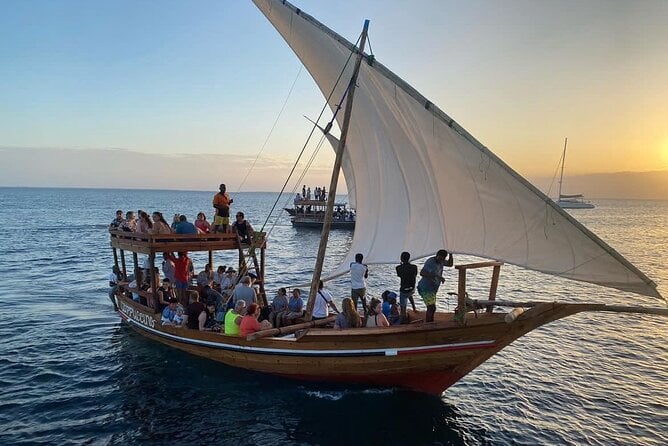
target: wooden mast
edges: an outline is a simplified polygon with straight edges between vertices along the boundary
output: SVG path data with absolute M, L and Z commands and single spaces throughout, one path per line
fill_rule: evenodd
M 355 65 L 348 89 L 345 113 L 341 131 L 341 135 L 337 149 L 336 156 L 329 188 L 329 192 L 319 247 L 306 309 L 305 319 L 309 322 L 312 318 L 312 313 L 316 295 L 317 296 L 324 260 L 333 214 L 333 209 L 335 201 L 337 184 L 342 163 L 343 153 L 345 147 L 349 125 L 351 117 L 353 100 L 355 91 L 356 83 L 364 52 L 368 29 L 369 24 L 369 20 L 365 20 L 360 41 L 360 45 Z

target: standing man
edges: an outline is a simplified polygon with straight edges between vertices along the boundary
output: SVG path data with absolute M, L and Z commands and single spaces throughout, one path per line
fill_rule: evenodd
M 368 269 L 367 265 L 363 264 L 363 254 L 357 253 L 355 256 L 355 262 L 350 263 L 351 289 L 351 296 L 355 309 L 357 309 L 357 303 L 359 298 L 361 300 L 365 318 L 367 313 L 367 306 L 365 294 L 366 288 L 366 283 L 365 279 L 368 278 Z
M 436 297 L 439 287 L 445 280 L 442 275 L 444 266 L 450 267 L 453 266 L 453 259 L 452 254 L 443 249 L 437 252 L 436 256 L 428 259 L 423 266 L 422 270 L 420 271 L 421 279 L 418 284 L 418 292 L 422 298 L 427 308 L 425 319 L 426 322 L 433 322 L 436 309 Z
M 229 224 L 230 206 L 233 202 L 226 190 L 226 184 L 220 184 L 218 193 L 213 197 L 213 206 L 215 209 L 215 213 L 213 231 L 215 233 L 220 232 L 227 233 L 229 230 Z
M 186 252 L 179 252 L 176 258 L 172 253 L 168 253 L 170 260 L 174 263 L 175 269 L 174 273 L 175 279 L 175 285 L 177 297 L 182 305 L 186 308 L 189 304 L 189 295 L 188 288 L 191 276 L 190 269 L 192 265 L 191 261 Z
M 418 272 L 417 266 L 411 263 L 410 262 L 410 252 L 401 252 L 401 264 L 396 267 L 397 276 L 400 277 L 400 290 L 399 297 L 400 301 L 401 321 L 402 323 L 406 322 L 406 314 L 407 304 L 410 299 L 413 311 L 415 312 L 416 308 L 413 296 L 415 291 L 416 279 Z

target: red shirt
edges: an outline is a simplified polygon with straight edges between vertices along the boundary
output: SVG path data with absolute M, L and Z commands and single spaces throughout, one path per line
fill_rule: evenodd
M 189 267 L 190 259 L 186 256 L 182 257 L 176 257 L 172 258 L 175 265 L 175 269 L 174 276 L 175 280 L 182 282 L 189 282 Z
M 240 326 L 240 336 L 245 337 L 248 335 L 261 330 L 263 326 L 258 321 L 255 316 L 251 316 L 246 315 L 242 319 Z

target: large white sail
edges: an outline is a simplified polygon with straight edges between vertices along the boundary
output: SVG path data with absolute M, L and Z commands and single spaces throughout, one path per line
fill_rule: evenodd
M 397 263 L 401 251 L 409 251 L 413 258 L 426 257 L 442 247 L 454 252 L 499 260 L 541 272 L 651 296 L 659 296 L 654 283 L 624 258 L 553 203 L 550 199 L 515 172 L 444 113 L 397 76 L 372 58 L 365 57 L 358 78 L 345 156 L 354 176 L 357 217 L 356 228 L 349 256 L 334 273 L 345 271 L 355 252 L 364 253 L 366 263 Z M 351 43 L 290 4 L 280 0 L 253 0 L 287 42 L 308 70 L 325 96 L 329 95 L 353 47 Z M 333 108 L 342 96 L 353 68 L 351 62 L 335 90 L 329 105 Z

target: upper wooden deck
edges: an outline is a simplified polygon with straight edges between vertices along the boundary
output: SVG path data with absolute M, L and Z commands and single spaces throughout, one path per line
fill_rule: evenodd
M 186 234 L 152 234 L 129 232 L 117 230 L 109 230 L 112 248 L 149 255 L 164 252 L 185 252 L 204 251 L 237 250 L 250 247 L 248 245 L 240 244 L 236 234 L 232 233 Z M 266 248 L 266 232 L 254 232 L 254 246 L 259 249 Z

